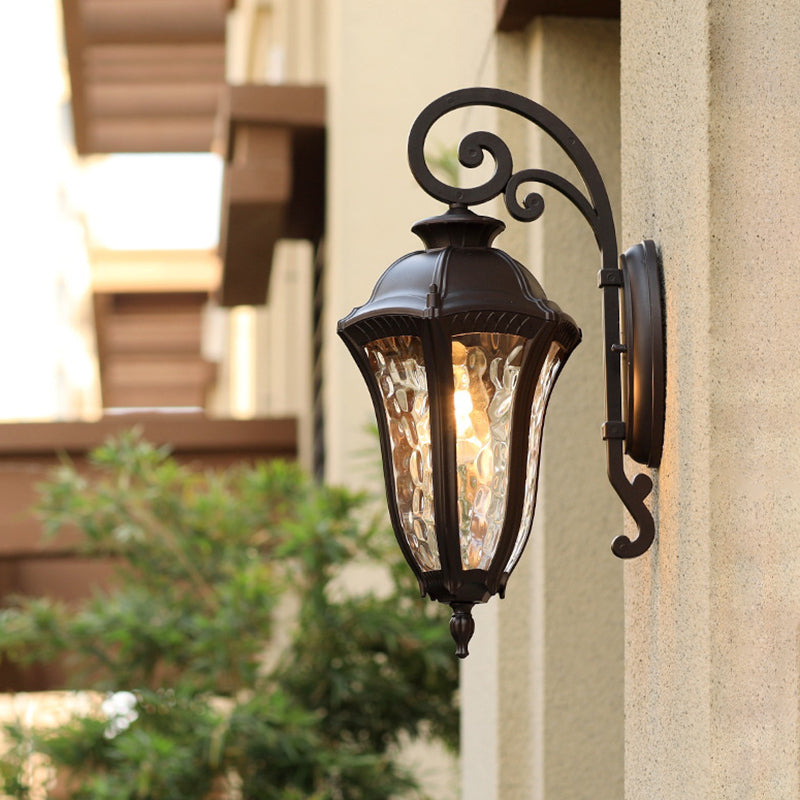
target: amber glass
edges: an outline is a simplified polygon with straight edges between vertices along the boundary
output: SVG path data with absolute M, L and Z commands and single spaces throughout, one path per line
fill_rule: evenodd
M 426 373 L 421 342 L 418 337 L 405 335 L 385 338 L 368 343 L 365 349 L 383 401 L 390 440 L 395 495 L 403 533 L 414 558 L 422 571 L 432 571 L 441 569 L 435 533 L 429 400 Z
M 534 514 L 537 490 L 541 444 L 544 418 L 548 400 L 564 358 L 564 349 L 558 342 L 553 342 L 544 361 L 537 384 L 532 405 L 529 433 L 527 466 L 523 508 L 520 528 L 517 535 L 511 557 L 505 572 L 511 572 L 519 559 L 529 536 Z
M 505 517 L 508 483 L 508 459 L 512 416 L 515 392 L 526 339 L 510 334 L 486 333 L 469 333 L 452 337 L 452 348 L 454 391 L 453 403 L 456 427 L 456 461 L 458 481 L 458 506 L 461 562 L 464 569 L 487 569 L 494 556 Z

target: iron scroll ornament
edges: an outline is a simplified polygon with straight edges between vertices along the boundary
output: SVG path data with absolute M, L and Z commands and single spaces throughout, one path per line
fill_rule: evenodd
M 642 473 L 629 480 L 624 469 L 624 453 L 651 467 L 659 466 L 663 441 L 664 399 L 663 326 L 659 269 L 655 245 L 650 240 L 635 246 L 619 257 L 613 216 L 605 185 L 589 152 L 571 129 L 552 112 L 528 98 L 502 89 L 479 87 L 452 91 L 429 104 L 415 120 L 408 138 L 408 156 L 411 172 L 427 194 L 455 208 L 481 204 L 501 195 L 512 218 L 526 222 L 537 220 L 545 210 L 544 198 L 537 192 L 529 192 L 520 203 L 517 193 L 523 183 L 537 183 L 551 187 L 569 200 L 591 226 L 602 259 L 597 283 L 603 291 L 603 308 L 606 423 L 601 427 L 607 447 L 607 469 L 609 481 L 638 526 L 638 536 L 633 540 L 623 534 L 613 539 L 612 552 L 620 558 L 635 558 L 648 550 L 655 537 L 654 519 L 645 501 L 654 486 L 650 477 Z M 514 172 L 511 151 L 502 139 L 489 131 L 469 132 L 461 141 L 458 152 L 460 164 L 470 169 L 482 165 L 485 151 L 495 160 L 495 173 L 480 186 L 465 188 L 451 186 L 437 179 L 428 168 L 424 153 L 424 142 L 433 124 L 450 111 L 471 106 L 489 106 L 513 112 L 538 126 L 556 142 L 576 166 L 589 196 L 563 177 L 544 169 L 525 169 Z M 624 293 L 625 339 L 623 343 L 620 327 L 620 293 Z M 626 417 L 623 417 L 623 360 L 625 365 Z

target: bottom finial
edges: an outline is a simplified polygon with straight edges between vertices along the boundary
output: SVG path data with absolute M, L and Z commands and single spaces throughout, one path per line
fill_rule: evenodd
M 474 603 L 450 603 L 453 613 L 450 620 L 450 632 L 457 646 L 456 653 L 457 657 L 464 658 L 469 655 L 468 644 L 475 630 L 475 623 L 471 613 Z

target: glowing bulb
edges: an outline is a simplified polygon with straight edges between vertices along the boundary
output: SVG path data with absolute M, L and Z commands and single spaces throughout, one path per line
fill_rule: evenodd
M 473 406 L 472 399 L 468 390 L 462 390 L 454 391 L 454 407 L 457 437 L 461 439 L 468 437 L 472 426 L 470 415 L 473 410 Z

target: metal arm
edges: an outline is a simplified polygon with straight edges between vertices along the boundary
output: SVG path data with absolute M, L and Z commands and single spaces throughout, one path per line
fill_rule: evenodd
M 550 111 L 530 99 L 505 90 L 478 87 L 454 91 L 434 101 L 423 110 L 412 127 L 408 143 L 409 164 L 415 179 L 428 194 L 452 207 L 481 204 L 501 194 L 509 212 L 516 220 L 529 222 L 539 218 L 545 210 L 544 200 L 540 194 L 531 191 L 520 204 L 517 193 L 523 183 L 539 183 L 553 188 L 571 201 L 592 228 L 601 256 L 599 284 L 603 291 L 604 357 L 606 384 L 604 438 L 607 444 L 608 477 L 613 487 L 637 524 L 639 537 L 632 541 L 626 536 L 618 536 L 611 545 L 614 554 L 622 558 L 638 557 L 648 549 L 654 539 L 654 520 L 644 501 L 652 489 L 652 480 L 642 473 L 629 482 L 624 470 L 623 443 L 634 458 L 653 467 L 659 463 L 662 436 L 647 441 L 646 458 L 640 455 L 641 447 L 632 441 L 631 421 L 623 422 L 621 359 L 624 353 L 630 373 L 637 366 L 632 360 L 633 342 L 622 345 L 620 330 L 620 290 L 625 289 L 626 297 L 631 293 L 626 281 L 627 272 L 620 269 L 613 217 L 606 189 L 596 165 L 585 147 L 571 129 Z M 544 130 L 564 151 L 576 167 L 585 185 L 585 193 L 563 177 L 543 169 L 525 169 L 515 172 L 509 147 L 497 135 L 484 131 L 470 133 L 462 139 L 458 150 L 460 163 L 469 169 L 480 166 L 487 151 L 495 161 L 495 171 L 491 178 L 477 187 L 465 188 L 451 186 L 440 181 L 431 172 L 424 157 L 424 143 L 431 126 L 446 113 L 469 106 L 491 106 L 516 113 Z M 655 249 L 649 247 L 647 267 L 651 288 L 659 267 L 652 260 Z M 660 299 L 650 296 L 648 313 L 658 307 L 658 320 L 652 323 L 660 325 Z M 660 417 L 654 425 L 663 427 L 663 408 Z M 660 392 L 663 396 L 663 360 Z M 648 336 L 646 343 L 650 349 L 655 349 Z M 650 390 L 658 399 L 659 389 Z M 627 330 L 627 336 L 632 337 L 635 331 Z M 643 350 L 640 336 L 639 353 Z

